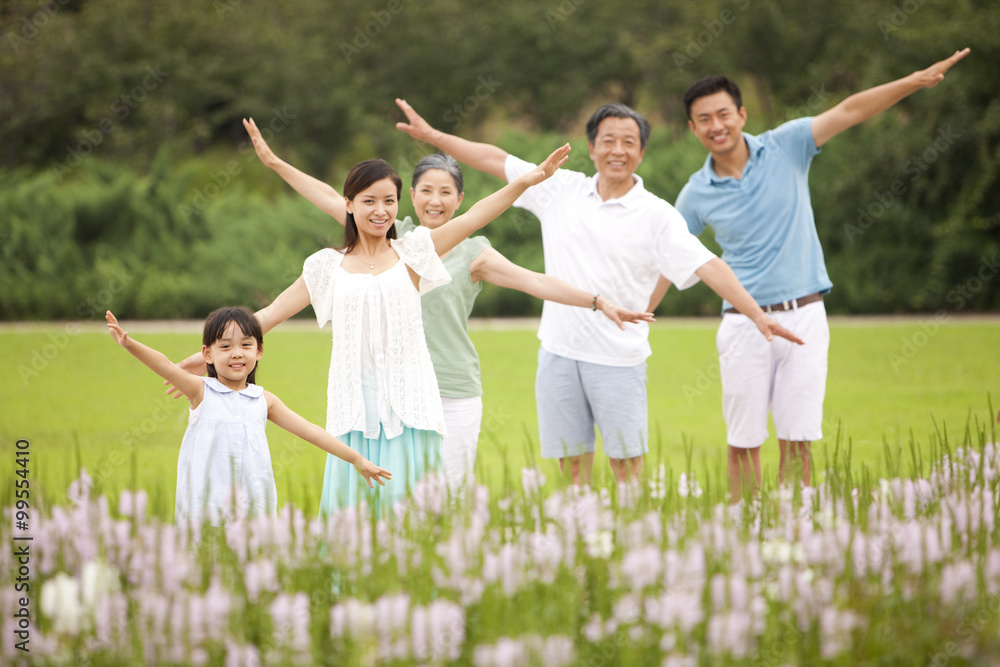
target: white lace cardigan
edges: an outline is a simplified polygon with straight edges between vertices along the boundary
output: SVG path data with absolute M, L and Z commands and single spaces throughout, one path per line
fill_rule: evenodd
M 389 242 L 401 259 L 392 268 L 377 275 L 347 273 L 341 266 L 345 254 L 335 249 L 324 249 L 305 259 L 303 275 L 320 328 L 332 321 L 332 349 L 328 384 L 327 431 L 338 436 L 356 430 L 365 431 L 365 414 L 362 384 L 362 365 L 374 364 L 378 387 L 379 417 L 388 438 L 399 436 L 403 426 L 446 434 L 439 390 L 425 338 L 422 322 L 420 295 L 452 280 L 436 252 L 428 229 L 419 227 L 400 239 Z M 420 276 L 419 291 L 413 287 L 407 266 Z M 365 437 L 378 437 L 377 433 L 365 433 Z

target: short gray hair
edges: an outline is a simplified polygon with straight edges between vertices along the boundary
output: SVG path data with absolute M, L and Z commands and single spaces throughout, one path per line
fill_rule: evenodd
M 464 184 L 463 175 L 459 164 L 455 159 L 448 155 L 439 153 L 434 153 L 426 156 L 417 163 L 414 170 L 412 180 L 412 187 L 415 189 L 422 175 L 429 170 L 436 169 L 444 170 L 451 175 L 459 194 L 464 193 Z

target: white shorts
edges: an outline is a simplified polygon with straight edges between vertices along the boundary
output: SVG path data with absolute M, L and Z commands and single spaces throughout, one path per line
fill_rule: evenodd
M 769 316 L 794 333 L 806 343 L 800 346 L 776 336 L 770 344 L 749 318 L 739 313 L 726 313 L 716 335 L 722 384 L 723 415 L 726 423 L 728 445 L 740 448 L 757 448 L 768 439 L 768 413 L 773 416 L 777 436 L 780 440 L 813 442 L 822 438 L 823 405 L 828 366 L 829 330 L 824 303 L 820 301 L 787 311 L 774 313 Z
M 463 488 L 474 481 L 474 468 L 483 413 L 482 397 L 454 398 L 441 396 L 446 429 L 448 436 L 443 439 L 442 449 L 443 453 L 443 468 L 450 490 L 454 493 L 460 493 Z

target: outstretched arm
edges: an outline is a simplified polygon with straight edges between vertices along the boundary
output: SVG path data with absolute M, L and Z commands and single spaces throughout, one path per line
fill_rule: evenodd
M 595 303 L 595 295 L 573 286 L 557 277 L 535 272 L 515 264 L 493 248 L 487 248 L 476 257 L 470 267 L 470 276 L 474 282 L 480 280 L 503 287 L 524 292 L 537 298 L 573 306 L 593 308 Z M 624 309 L 603 297 L 597 296 L 596 307 L 624 331 L 624 322 L 654 321 L 652 313 L 631 311 Z
M 827 111 L 820 114 L 812 120 L 812 133 L 817 147 L 821 146 L 838 134 L 851 127 L 869 119 L 894 105 L 904 98 L 921 89 L 933 87 L 942 81 L 946 72 L 969 53 L 971 49 L 965 48 L 925 69 L 902 78 L 852 95 Z
M 243 119 L 243 124 L 251 138 L 256 152 L 262 163 L 277 173 L 293 188 L 318 208 L 331 216 L 343 225 L 346 220 L 346 200 L 330 185 L 303 172 L 282 160 L 275 155 L 263 138 L 253 119 Z
M 460 162 L 482 172 L 491 174 L 506 181 L 504 166 L 508 153 L 498 147 L 489 144 L 474 142 L 434 129 L 404 100 L 397 98 L 396 103 L 405 114 L 408 122 L 398 122 L 396 128 L 408 134 L 415 139 L 428 143 L 453 157 Z
M 200 378 L 190 374 L 173 363 L 163 354 L 129 337 L 128 333 L 121 328 L 113 313 L 109 310 L 106 315 L 109 331 L 114 340 L 140 361 L 175 387 L 182 394 L 189 399 L 193 408 L 197 407 L 203 398 L 204 390 L 204 383 Z
M 373 464 L 347 445 L 319 426 L 308 421 L 284 405 L 282 401 L 269 391 L 265 391 L 268 408 L 268 419 L 280 427 L 325 451 L 352 464 L 360 475 L 365 478 L 370 488 L 373 488 L 372 479 L 385 486 L 383 479 L 391 479 L 390 472 Z
M 750 318 L 770 342 L 776 335 L 798 344 L 804 344 L 801 339 L 769 317 L 756 302 L 740 283 L 732 269 L 722 259 L 714 258 L 697 270 L 696 275 L 720 296 L 731 303 L 739 312 Z
M 568 159 L 570 145 L 567 143 L 557 149 L 540 165 L 475 204 L 464 214 L 430 231 L 438 255 L 444 255 L 462 241 L 497 217 L 512 205 L 514 201 L 530 187 L 539 184 L 553 175 Z

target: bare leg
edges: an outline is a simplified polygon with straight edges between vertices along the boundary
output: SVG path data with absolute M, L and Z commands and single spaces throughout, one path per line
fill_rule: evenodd
M 797 479 L 801 475 L 802 483 L 808 487 L 811 481 L 811 443 L 807 441 L 788 441 L 779 439 L 780 458 L 779 463 L 779 482 L 784 482 L 788 471 L 786 462 L 791 460 L 792 470 Z
M 761 479 L 760 447 L 748 449 L 729 446 L 728 451 L 728 472 L 730 491 L 730 500 L 732 504 L 738 503 L 743 496 L 745 489 L 751 489 L 754 494 L 760 489 Z
M 575 486 L 591 485 L 594 452 L 590 452 L 581 455 L 563 458 L 559 459 L 560 470 L 565 474 L 567 464 L 572 482 Z
M 619 459 L 609 458 L 609 462 L 618 483 L 623 483 L 641 479 L 644 458 L 642 454 L 638 456 L 626 459 Z

